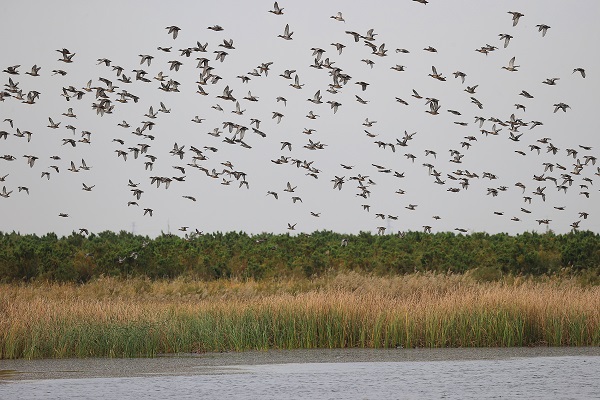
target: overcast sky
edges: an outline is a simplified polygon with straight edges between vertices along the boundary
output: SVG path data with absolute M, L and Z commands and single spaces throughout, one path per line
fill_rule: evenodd
M 6 140 L 0 136 L 0 155 L 15 156 L 15 160 L 0 159 L 0 185 L 11 195 L 0 198 L 1 230 L 7 232 L 65 235 L 84 227 L 92 232 L 125 230 L 153 237 L 167 231 L 183 235 L 181 226 L 206 232 L 227 231 L 294 233 L 326 229 L 346 233 L 421 230 L 430 225 L 432 231 L 506 232 L 547 231 L 537 220 L 549 220 L 549 228 L 559 233 L 568 232 L 577 220 L 580 228 L 600 232 L 600 162 L 593 166 L 593 157 L 600 157 L 600 136 L 595 122 L 600 84 L 600 57 L 597 47 L 600 1 L 429 1 L 428 5 L 409 0 L 375 2 L 312 1 L 278 2 L 284 14 L 276 15 L 271 1 L 170 2 L 148 1 L 105 1 L 100 4 L 80 1 L 8 2 L 1 3 L 2 71 L 19 64 L 18 75 L 1 72 L 5 95 L 0 105 L 0 131 L 8 132 Z M 96 90 L 83 90 L 90 79 L 92 88 L 103 88 L 113 112 L 101 116 L 91 106 L 100 102 Z M 224 143 L 235 136 L 222 123 L 228 122 L 247 128 L 242 142 Z M 179 83 L 178 92 L 160 90 L 159 72 Z M 207 57 L 207 83 L 201 86 L 208 95 L 197 94 L 203 68 L 197 64 Z M 510 140 L 510 114 L 526 123 L 513 132 L 518 141 Z M 228 85 L 244 113 L 237 115 L 235 102 L 220 98 Z M 314 48 L 325 50 L 319 62 L 329 61 L 330 67 L 315 68 Z M 351 77 L 333 93 L 327 91 L 339 75 Z M 439 115 L 431 115 L 425 98 L 438 99 Z M 69 85 L 84 93 L 81 99 L 63 96 Z M 20 89 L 25 101 L 32 90 L 40 93 L 31 105 L 17 98 Z M 151 105 L 156 113 L 162 102 L 171 112 L 146 117 Z M 302 89 L 293 88 L 294 80 L 279 76 L 292 69 Z M 232 174 L 221 174 L 223 170 L 243 172 L 249 188 Z M 170 186 L 152 184 L 152 177 L 171 178 Z M 267 74 L 251 75 L 263 63 L 271 63 Z M 141 137 L 134 133 L 146 120 L 156 124 L 144 130 Z M 140 100 L 121 103 L 123 89 Z M 143 191 L 139 200 L 134 197 L 129 179 Z M 144 70 L 150 82 L 136 80 L 135 70 Z M 253 131 L 250 119 L 258 119 L 263 137 Z M 121 67 L 131 83 L 121 82 L 115 67 Z M 175 143 L 183 149 L 183 159 L 170 153 Z M 193 160 L 192 146 L 201 151 L 206 160 Z M 385 56 L 376 55 L 367 42 L 386 50 Z M 70 63 L 63 62 L 62 48 L 74 54 Z M 514 27 L 510 10 L 524 14 Z M 154 56 L 150 65 L 140 65 L 141 55 Z M 131 149 L 151 146 L 136 159 Z M 146 169 L 147 155 L 156 156 L 152 170 Z M 26 75 L 34 64 L 40 67 L 39 76 Z M 333 189 L 336 176 L 343 180 L 342 190 Z M 514 56 L 518 71 L 505 70 Z M 83 131 L 91 132 L 90 143 L 81 142 Z M 6 92 L 10 77 L 19 90 Z M 318 90 L 323 104 L 309 102 Z M 567 112 L 554 110 L 557 103 L 568 104 Z M 31 132 L 31 140 L 18 136 L 17 130 Z M 39 157 L 30 168 L 24 155 Z M 176 40 L 166 27 L 180 27 Z M 452 74 L 458 70 L 466 74 L 464 83 Z M 281 38 L 288 23 L 292 40 Z M 500 33 L 512 36 L 506 49 Z M 182 62 L 178 71 L 170 69 L 172 60 Z M 234 50 L 219 46 L 232 38 Z M 309 149 L 309 142 L 325 144 L 321 149 Z M 220 173 L 212 178 L 197 166 Z M 486 54 L 475 50 L 491 46 L 498 47 Z M 222 62 L 216 59 L 218 50 L 228 53 Z M 335 114 L 327 101 L 341 103 Z M 431 164 L 441 182 L 422 164 Z M 554 86 L 542 83 L 549 78 L 559 78 Z M 537 25 L 550 26 L 544 37 Z M 282 156 L 289 157 L 288 163 L 273 163 Z M 372 27 L 375 40 L 364 40 Z M 414 136 L 402 145 L 405 131 Z M 223 26 L 222 32 L 206 29 L 215 25 Z M 107 79 L 117 88 L 107 93 Z M 249 90 L 259 101 L 246 100 Z M 362 35 L 357 43 L 348 31 Z M 208 45 L 205 52 L 198 51 L 198 43 Z M 370 127 L 362 125 L 366 119 L 377 122 Z M 367 176 L 359 189 L 357 176 Z M 48 118 L 61 125 L 52 130 Z M 546 199 L 533 193 L 539 186 Z M 334 42 L 345 46 L 339 55 Z M 549 144 L 559 149 L 555 154 L 548 151 Z M 116 151 L 128 152 L 126 162 Z M 344 21 L 331 18 L 341 11 Z M 585 68 L 584 79 L 574 68 Z M 284 114 L 279 124 L 273 112 Z M 441 79 L 432 78 L 434 65 Z M 71 107 L 76 117 L 64 116 Z M 217 127 L 221 136 L 208 135 Z M 69 171 L 72 160 L 79 172 Z M 97 61 L 109 58 L 110 67 Z M 310 110 L 320 117 L 307 119 Z M 295 191 L 285 192 L 288 181 Z M 369 83 L 364 92 L 358 82 Z M 75 139 L 74 147 L 62 139 Z M 482 128 L 475 117 L 485 118 Z M 82 158 L 90 169 L 81 169 Z M 182 50 L 193 49 L 188 58 Z M 117 126 L 125 120 L 131 127 Z M 574 158 L 566 149 L 577 150 Z M 524 90 L 534 98 L 519 95 Z

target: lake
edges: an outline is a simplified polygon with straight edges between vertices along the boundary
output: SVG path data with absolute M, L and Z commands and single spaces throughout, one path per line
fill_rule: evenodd
M 600 348 L 537 348 L 420 349 L 333 349 L 223 353 L 165 356 L 149 359 L 0 360 L 0 398 L 4 400 L 15 399 L 166 399 L 326 399 L 493 399 L 598 399 L 600 395 Z

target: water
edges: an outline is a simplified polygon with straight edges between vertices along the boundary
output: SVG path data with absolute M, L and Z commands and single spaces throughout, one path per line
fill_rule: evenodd
M 600 348 L 527 348 L 523 349 L 418 349 L 372 350 L 357 349 L 277 351 L 168 356 L 151 359 L 128 359 L 6 360 L 0 362 L 0 396 L 1 400 L 18 399 L 166 399 L 316 399 L 521 399 L 600 399 Z

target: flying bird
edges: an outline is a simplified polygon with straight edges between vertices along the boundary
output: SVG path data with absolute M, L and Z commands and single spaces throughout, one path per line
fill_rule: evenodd
M 284 27 L 284 32 L 282 35 L 278 35 L 278 37 L 280 37 L 286 40 L 292 40 L 292 36 L 294 32 L 290 32 L 289 24 L 286 24 L 285 29 Z
M 333 16 L 329 17 L 337 21 L 344 22 L 345 22 L 345 20 L 342 15 L 342 12 L 337 12 L 337 14 Z
M 513 27 L 517 25 L 519 21 L 520 18 L 524 16 L 524 14 L 517 12 L 509 11 L 508 13 L 512 15 Z
M 273 6 L 273 10 L 269 10 L 269 12 L 274 14 L 277 15 L 281 15 L 285 14 L 283 12 L 284 8 L 280 8 L 278 4 L 278 2 L 275 2 Z
M 517 68 L 521 66 L 515 65 L 514 66 L 515 61 L 515 57 L 512 57 L 509 61 L 508 66 L 503 66 L 502 69 L 505 69 L 512 72 L 517 71 Z
M 586 76 L 586 72 L 584 68 L 578 67 L 573 70 L 573 73 L 579 72 L 584 79 Z
M 168 30 L 168 34 L 172 34 L 173 39 L 176 39 L 181 28 L 180 28 L 176 26 L 170 26 L 168 27 L 164 28 Z
M 539 24 L 535 26 L 539 29 L 537 30 L 542 33 L 542 37 L 544 37 L 546 35 L 547 31 L 550 27 L 550 26 L 543 24 Z

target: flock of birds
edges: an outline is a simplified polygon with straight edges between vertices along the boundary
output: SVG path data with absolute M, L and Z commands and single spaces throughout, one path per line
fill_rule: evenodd
M 10 141 L 19 140 L 34 143 L 43 132 L 23 129 L 24 122 L 6 116 L 0 123 L 0 146 L 6 153 L 0 157 L 1 197 L 7 199 L 30 194 L 30 188 L 11 179 L 10 164 L 23 161 L 45 181 L 66 170 L 83 178 L 78 184 L 84 192 L 93 192 L 96 185 L 85 180 L 85 173 L 91 169 L 82 157 L 77 157 L 76 149 L 90 145 L 96 134 L 77 126 L 77 115 L 91 111 L 101 118 L 113 118 L 125 104 L 143 102 L 135 90 L 145 85 L 163 93 L 177 93 L 192 84 L 197 96 L 214 98 L 213 112 L 223 113 L 222 124 L 206 132 L 202 145 L 175 143 L 168 149 L 154 147 L 161 118 L 171 112 L 167 99 L 151 99 L 146 113 L 135 120 L 114 121 L 114 154 L 111 162 L 133 163 L 148 174 L 146 183 L 125 177 L 114 185 L 116 190 L 129 190 L 131 199 L 123 207 L 138 208 L 141 216 L 148 219 L 166 207 L 146 203 L 146 193 L 152 187 L 168 189 L 172 185 L 185 185 L 191 192 L 181 196 L 184 201 L 196 202 L 200 200 L 193 190 L 204 177 L 221 185 L 250 191 L 251 176 L 230 160 L 214 160 L 223 146 L 238 146 L 249 151 L 262 141 L 279 141 L 281 152 L 270 159 L 273 168 L 292 166 L 303 170 L 304 180 L 330 179 L 332 190 L 355 190 L 352 198 L 361 197 L 360 210 L 371 213 L 370 199 L 379 177 L 386 174 L 402 181 L 408 176 L 397 167 L 373 162 L 369 170 L 360 171 L 352 164 L 340 164 L 336 171 L 324 170 L 312 160 L 299 156 L 310 151 L 333 151 L 319 137 L 315 128 L 304 128 L 305 144 L 299 149 L 298 140 L 279 140 L 262 127 L 264 118 L 278 124 L 299 105 L 289 103 L 284 95 L 275 98 L 278 109 L 267 115 L 246 116 L 245 106 L 259 101 L 259 94 L 238 87 L 270 77 L 296 90 L 307 90 L 299 72 L 300 68 L 286 69 L 271 61 L 266 61 L 230 80 L 219 75 L 219 68 L 236 49 L 234 39 L 226 37 L 227 29 L 219 25 L 212 25 L 207 28 L 223 36 L 217 44 L 197 42 L 188 47 L 159 46 L 154 53 L 139 54 L 139 66 L 127 68 L 108 58 L 97 58 L 97 64 L 105 69 L 106 75 L 82 84 L 65 84 L 59 94 L 65 105 L 63 115 L 49 115 L 46 130 L 62 132 L 57 148 L 73 150 L 56 155 L 10 153 Z M 594 182 L 600 174 L 592 147 L 583 143 L 561 150 L 547 136 L 527 140 L 526 148 L 520 145 L 544 122 L 524 120 L 523 113 L 534 96 L 524 89 L 520 94 L 525 104 L 517 103 L 512 114 L 504 117 L 466 116 L 466 112 L 447 108 L 442 100 L 432 96 L 423 96 L 413 88 L 410 97 L 395 97 L 398 107 L 423 103 L 424 118 L 449 112 L 458 119 L 454 124 L 464 127 L 466 133 L 455 149 L 449 149 L 450 159 L 439 165 L 445 154 L 435 150 L 435 143 L 419 152 L 411 146 L 411 141 L 424 133 L 406 131 L 399 137 L 391 140 L 377 130 L 377 123 L 366 115 L 361 127 L 368 144 L 404 157 L 410 165 L 422 165 L 423 173 L 417 178 L 452 193 L 465 192 L 475 180 L 489 180 L 484 196 L 497 197 L 508 191 L 520 191 L 523 195 L 520 210 L 511 215 L 499 209 L 493 213 L 516 222 L 532 217 L 540 225 L 550 225 L 551 218 L 535 218 L 537 202 L 555 201 L 561 195 L 574 192 L 594 205 Z M 356 101 L 368 110 L 370 83 L 351 77 L 332 57 L 325 57 L 326 49 L 314 46 L 310 51 L 312 62 L 309 66 L 327 77 L 329 84 L 305 96 L 313 108 L 305 115 L 309 122 L 328 112 L 333 116 L 349 101 Z M 547 154 L 554 157 L 556 161 L 544 161 L 529 181 L 494 184 L 501 174 L 460 168 L 477 142 L 493 136 L 504 136 L 519 146 L 513 151 L 520 156 Z M 28 69 L 20 65 L 5 66 L 3 70 L 6 80 L 0 92 L 0 104 L 15 104 L 33 108 L 42 96 L 52 96 L 30 88 L 40 76 L 68 77 L 71 70 L 77 66 L 77 53 L 65 48 L 56 49 L 58 67 L 46 73 L 46 68 L 34 65 Z M 345 31 L 347 41 L 331 43 L 334 55 L 341 56 L 348 46 L 360 46 L 365 49 L 364 67 L 367 75 L 379 61 L 391 55 L 423 51 L 436 54 L 437 48 L 389 50 L 374 28 L 364 33 L 348 30 L 342 11 L 330 17 Z M 298 183 L 291 180 L 266 190 L 265 197 L 277 201 L 285 194 L 293 204 L 303 203 Z M 475 110 L 482 114 L 485 106 L 476 96 L 480 84 L 469 83 L 467 73 L 457 70 L 451 74 L 468 96 Z M 381 235 L 392 232 L 384 221 L 397 221 L 400 215 L 390 210 L 373 210 L 374 230 Z M 570 76 L 550 77 L 537 83 L 550 86 L 568 83 L 568 79 L 586 79 L 585 68 L 575 65 Z M 498 46 L 488 44 L 474 50 L 485 55 L 510 46 L 516 39 L 509 33 L 500 33 Z M 192 60 L 197 72 L 197 82 L 179 82 L 177 75 L 180 69 L 191 68 Z M 578 209 L 569 227 L 576 231 L 593 212 Z M 174 25 L 165 28 L 166 39 L 178 45 L 181 28 Z M 294 29 L 283 22 L 277 37 L 287 41 L 294 41 Z M 508 11 L 507 32 L 525 18 L 521 12 Z M 424 75 L 442 83 L 451 78 L 433 66 Z M 568 103 L 556 102 L 550 110 L 554 113 L 574 112 Z M 514 74 L 520 70 L 515 56 L 500 68 Z M 275 18 L 285 18 L 285 10 L 276 1 L 269 12 Z M 202 233 L 201 229 L 183 225 L 179 229 L 189 238 Z M 194 115 L 186 124 L 205 124 L 206 116 Z M 539 34 L 544 38 L 552 27 L 538 23 Z M 394 63 L 389 69 L 400 74 L 409 67 Z M 423 221 L 421 229 L 431 233 L 435 223 Z M 297 221 L 284 221 L 283 226 L 289 230 L 296 230 Z M 407 193 L 404 189 L 388 189 L 390 194 L 401 197 Z M 69 210 L 62 210 L 56 215 L 64 219 L 70 216 Z M 433 221 L 443 219 L 444 210 L 431 216 Z M 403 208 L 413 212 L 419 205 L 410 203 Z M 311 211 L 307 218 L 320 218 L 321 212 Z M 555 204 L 555 212 L 565 212 L 565 205 Z M 359 151 L 347 155 L 348 160 L 360 157 Z M 359 94 L 344 96 L 350 86 Z M 87 227 L 75 227 L 82 234 L 89 234 Z M 468 229 L 457 225 L 456 232 L 467 233 Z M 156 174 L 153 169 L 160 164 L 163 173 Z M 447 164 L 457 167 L 452 171 L 443 169 Z M 427 0 L 413 0 L 426 5 Z M 172 59 L 164 64 L 163 57 Z M 32 108 L 37 114 L 44 111 Z M 31 195 L 38 195 L 33 187 Z

